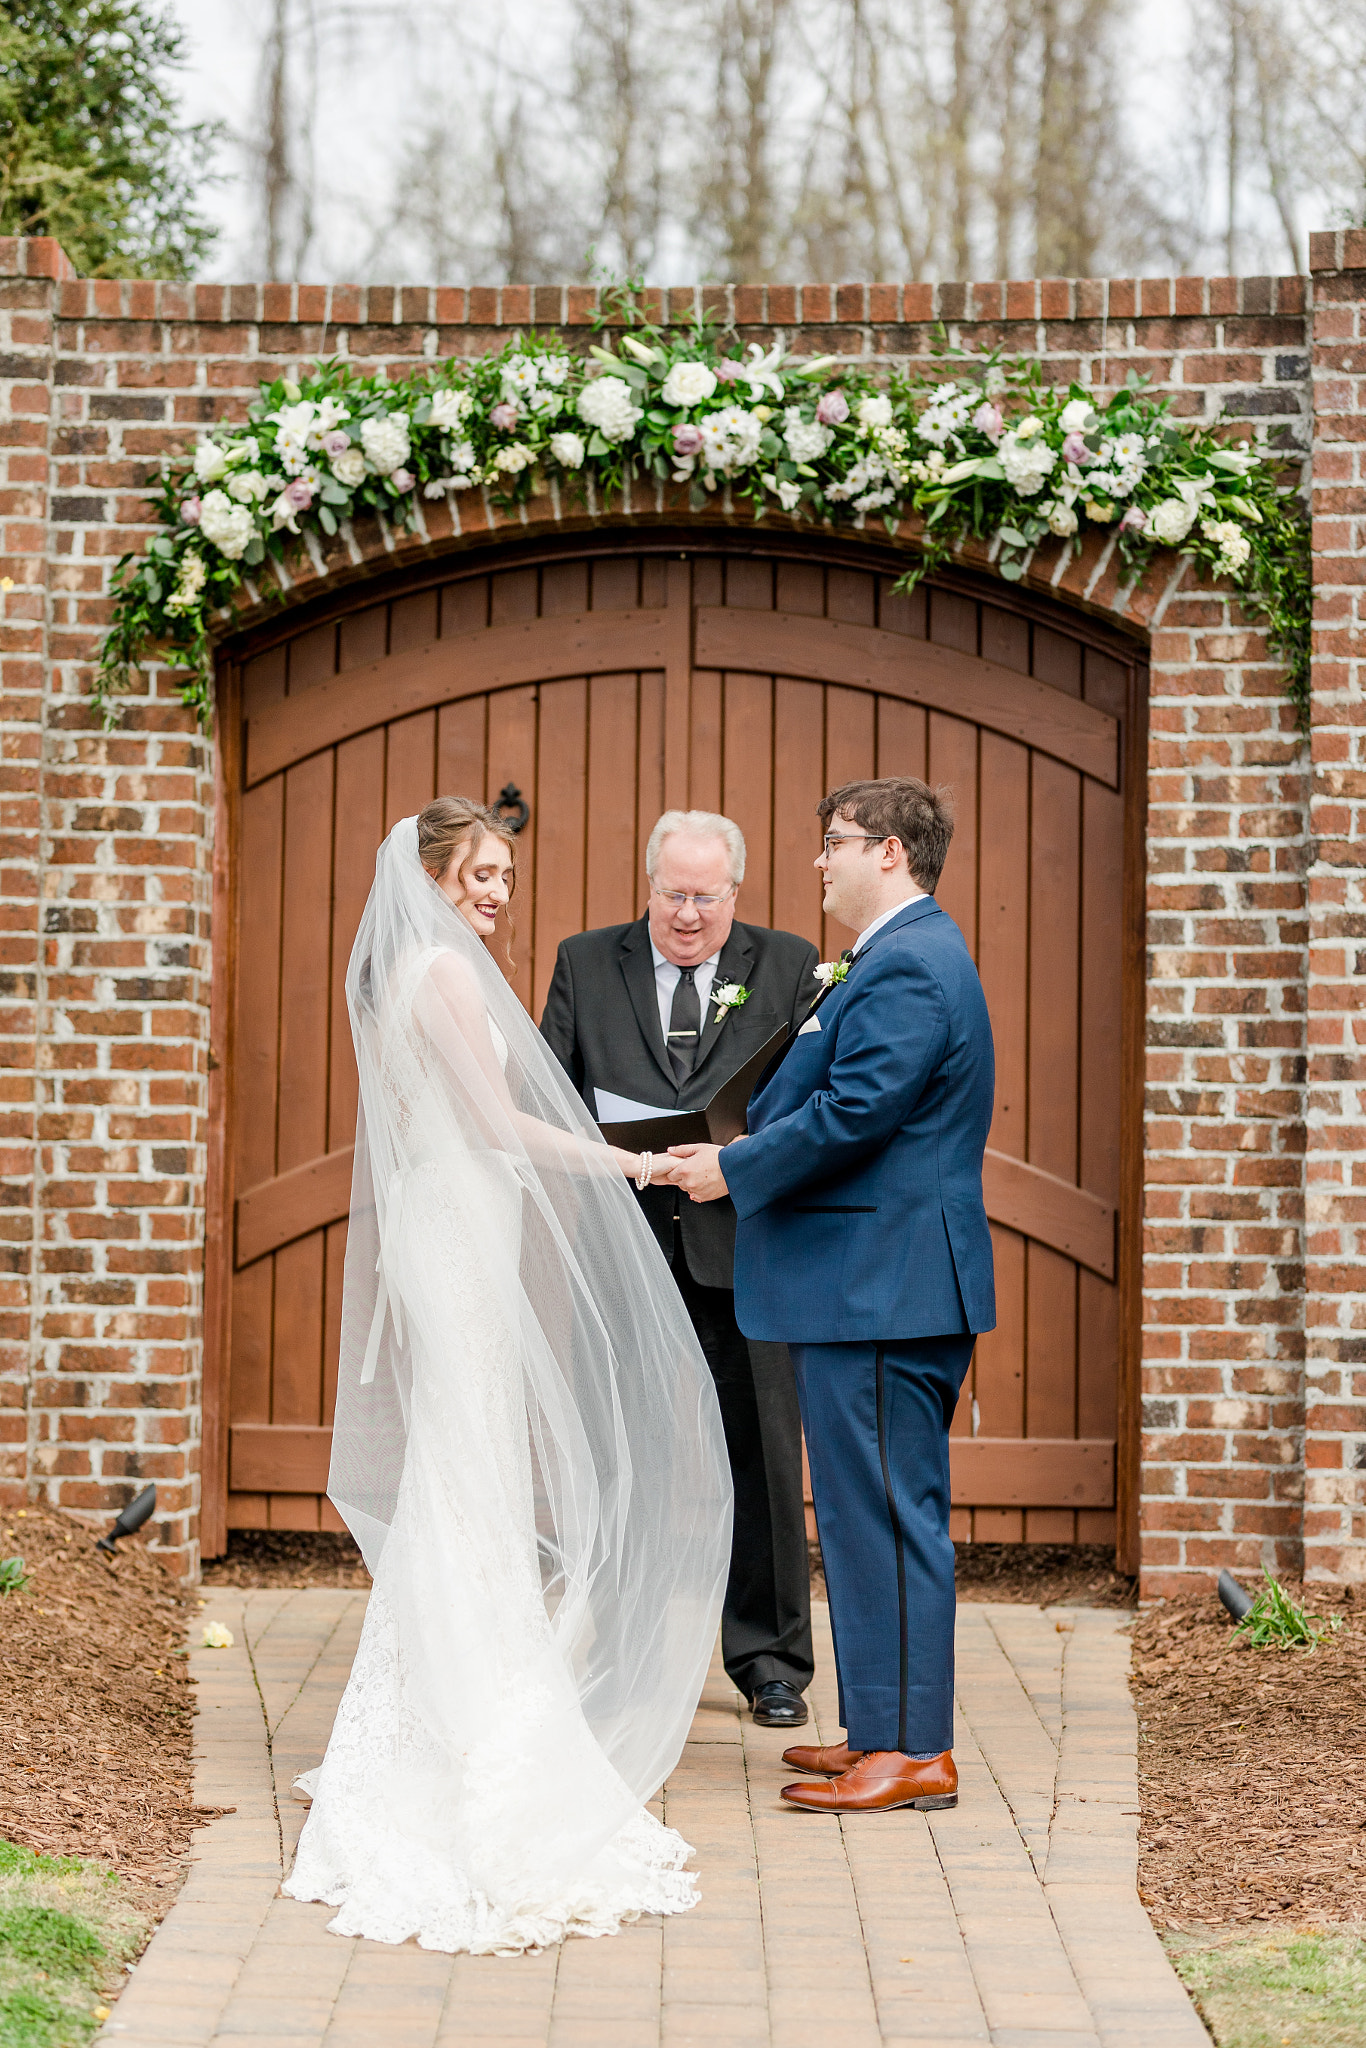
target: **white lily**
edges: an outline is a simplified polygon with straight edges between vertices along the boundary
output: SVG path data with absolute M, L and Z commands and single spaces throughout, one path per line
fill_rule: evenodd
M 748 352 L 751 360 L 741 364 L 742 373 L 749 385 L 751 400 L 758 401 L 766 390 L 780 400 L 785 396 L 785 388 L 778 371 L 786 356 L 786 348 L 780 341 L 766 352 L 756 343 L 749 344 Z

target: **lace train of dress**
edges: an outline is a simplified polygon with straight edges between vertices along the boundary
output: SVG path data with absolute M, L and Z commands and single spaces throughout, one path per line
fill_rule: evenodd
M 298 1782 L 313 1800 L 285 1892 L 338 1907 L 332 1931 L 453 1952 L 512 1954 L 572 1935 L 606 1935 L 639 1914 L 681 1912 L 696 1902 L 696 1879 L 682 1869 L 690 1847 L 637 1800 L 595 1740 L 545 1605 L 538 1562 L 532 1464 L 518 1347 L 507 1313 L 521 1233 L 521 1191 L 513 1163 L 504 1157 L 453 1167 L 431 1160 L 406 1173 L 397 1204 L 402 1224 L 386 1236 L 385 1272 L 412 1330 L 412 1416 L 395 1517 L 379 1561 L 358 1650 L 323 1763 Z

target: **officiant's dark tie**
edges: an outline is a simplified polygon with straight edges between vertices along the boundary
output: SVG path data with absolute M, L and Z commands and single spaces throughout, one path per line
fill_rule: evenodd
M 670 1060 L 680 1085 L 689 1077 L 695 1064 L 700 1039 L 701 1009 L 693 968 L 682 968 L 674 992 L 671 1009 L 668 1042 Z

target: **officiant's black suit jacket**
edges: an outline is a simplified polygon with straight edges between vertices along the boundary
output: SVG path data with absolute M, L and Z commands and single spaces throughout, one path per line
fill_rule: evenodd
M 562 941 L 539 1028 L 595 1118 L 597 1087 L 658 1108 L 699 1109 L 784 1023 L 795 1033 L 817 993 L 815 947 L 795 934 L 735 922 L 720 957 L 713 987 L 740 982 L 751 992 L 718 1023 L 715 1003 L 707 1004 L 696 1066 L 681 1088 L 677 1086 L 664 1044 L 647 918 L 632 923 L 590 931 Z M 639 1199 L 665 1256 L 672 1261 L 676 1212 L 689 1271 L 702 1286 L 732 1288 L 736 1216 L 729 1198 L 697 1205 L 668 1186 L 648 1189 Z

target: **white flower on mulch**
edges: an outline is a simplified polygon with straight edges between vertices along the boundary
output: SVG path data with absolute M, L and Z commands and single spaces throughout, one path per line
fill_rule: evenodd
M 214 1622 L 206 1625 L 202 1633 L 202 1643 L 204 1647 L 214 1649 L 233 1648 L 235 1639 L 231 1631 L 221 1623 Z

